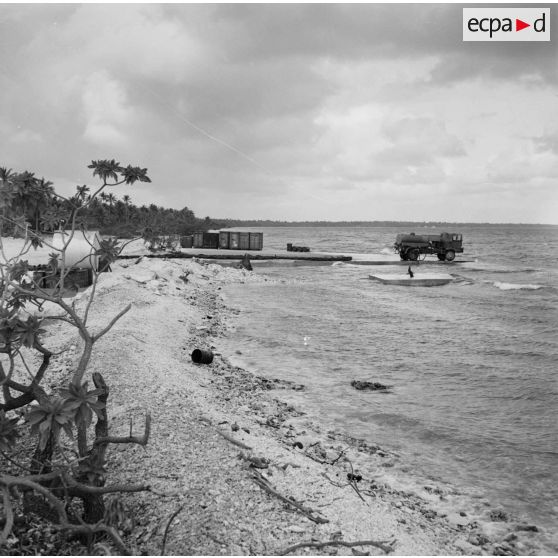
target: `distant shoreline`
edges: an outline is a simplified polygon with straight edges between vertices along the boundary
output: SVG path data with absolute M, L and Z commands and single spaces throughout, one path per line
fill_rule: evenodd
M 536 223 L 500 223 L 478 222 L 447 222 L 427 221 L 421 222 L 399 221 L 301 221 L 239 220 L 215 218 L 214 221 L 221 223 L 221 228 L 228 229 L 236 227 L 328 227 L 332 228 L 337 227 L 388 227 L 392 226 L 411 227 L 431 227 L 484 226 L 494 227 L 503 226 L 526 227 L 550 227 L 557 228 L 558 224 Z

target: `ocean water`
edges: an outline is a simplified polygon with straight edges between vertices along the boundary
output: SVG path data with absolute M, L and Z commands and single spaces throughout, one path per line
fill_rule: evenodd
M 259 374 L 304 383 L 307 390 L 290 395 L 294 403 L 323 424 L 391 449 L 400 455 L 399 462 L 418 477 L 445 481 L 488 498 L 495 507 L 500 506 L 552 533 L 557 531 L 558 516 L 558 226 L 512 225 L 470 225 L 449 227 L 448 232 L 462 232 L 465 252 L 457 257 L 469 263 L 424 265 L 420 270 L 451 272 L 458 280 L 441 287 L 411 288 L 384 285 L 367 278 L 371 272 L 400 273 L 406 270 L 399 266 L 373 267 L 342 263 L 315 266 L 275 265 L 255 267 L 255 272 L 274 279 L 268 283 L 230 286 L 224 292 L 228 304 L 239 310 L 223 343 L 226 354 L 240 353 L 240 364 Z M 287 242 L 325 251 L 380 254 L 390 253 L 397 232 L 437 232 L 442 228 L 393 226 L 377 227 L 277 227 L 264 229 L 264 247 L 284 249 Z M 376 381 L 393 386 L 390 393 L 360 392 L 349 386 L 353 379 Z

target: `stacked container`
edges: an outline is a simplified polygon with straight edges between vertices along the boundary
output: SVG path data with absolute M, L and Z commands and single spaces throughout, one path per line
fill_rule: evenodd
M 259 232 L 250 232 L 249 235 L 249 249 L 252 250 L 262 250 L 263 248 L 263 233 Z
M 230 232 L 229 235 L 229 248 L 232 249 L 240 249 L 240 233 L 238 232 Z
M 236 250 L 263 250 L 263 233 L 259 232 L 220 231 L 219 233 L 196 232 L 193 238 L 193 248 L 214 248 Z
M 227 231 L 220 231 L 219 234 L 219 248 L 222 249 L 228 249 L 229 247 L 229 232 Z
M 194 233 L 193 244 L 193 248 L 200 248 L 217 249 L 219 246 L 219 233 L 202 232 L 200 231 Z
M 250 233 L 248 232 L 240 232 L 239 235 L 239 249 L 244 250 L 250 250 Z
M 193 246 L 193 236 L 191 235 L 187 235 L 185 236 L 181 236 L 180 241 L 181 247 L 184 248 L 192 248 Z

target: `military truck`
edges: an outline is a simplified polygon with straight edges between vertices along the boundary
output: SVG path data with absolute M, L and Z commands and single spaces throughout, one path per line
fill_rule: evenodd
M 394 248 L 402 260 L 417 261 L 422 255 L 424 260 L 427 254 L 436 255 L 440 261 L 454 261 L 456 253 L 462 253 L 463 251 L 461 234 L 443 232 L 439 234 L 428 234 L 416 235 L 415 233 L 405 234 L 398 234 L 395 241 Z

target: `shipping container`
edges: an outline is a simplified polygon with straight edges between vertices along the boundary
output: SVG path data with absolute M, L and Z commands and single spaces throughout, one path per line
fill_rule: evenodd
M 248 232 L 240 232 L 239 235 L 239 249 L 242 250 L 250 250 L 250 233 Z
M 203 237 L 204 233 L 200 231 L 198 232 L 194 232 L 193 237 L 193 247 L 196 248 L 202 248 L 203 246 Z
M 263 248 L 263 233 L 259 232 L 253 232 L 249 233 L 249 249 L 252 250 L 262 250 Z
M 229 232 L 227 231 L 220 231 L 219 234 L 219 248 L 222 249 L 228 249 L 229 247 Z
M 193 236 L 191 235 L 187 235 L 185 236 L 181 236 L 180 239 L 180 246 L 183 248 L 192 248 L 193 246 Z
M 207 232 L 208 233 L 204 233 L 204 235 L 203 248 L 218 249 L 219 245 L 219 233 L 215 233 Z
M 200 248 L 217 249 L 219 246 L 219 233 L 201 232 L 195 232 L 193 236 L 193 248 Z
M 263 250 L 263 233 L 257 232 L 224 231 L 223 231 L 219 231 L 219 248 L 223 249 L 240 250 Z
M 240 240 L 240 233 L 238 232 L 230 232 L 229 235 L 229 248 L 232 249 L 238 249 L 240 248 L 239 244 Z

